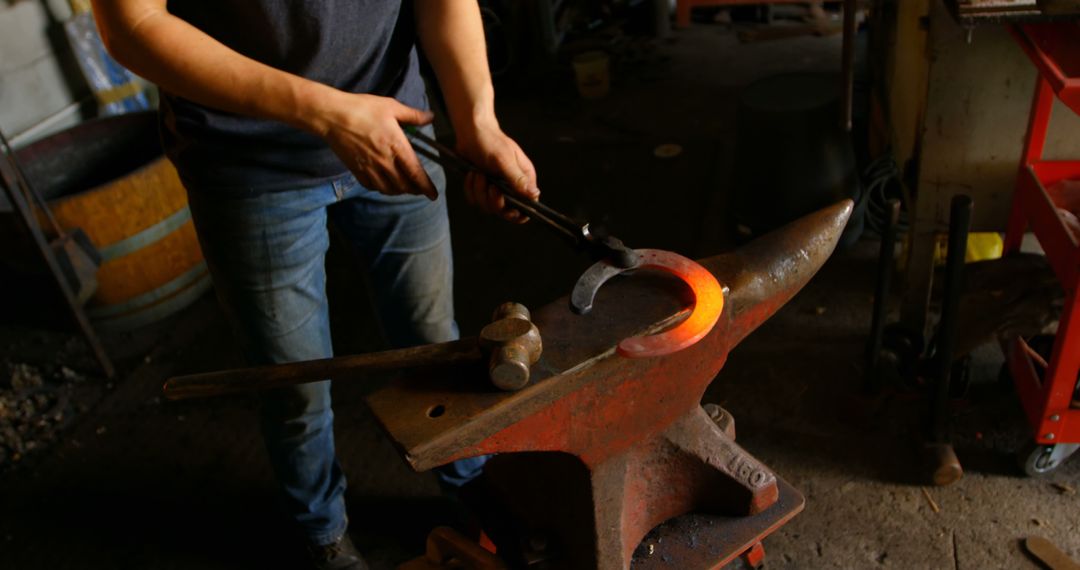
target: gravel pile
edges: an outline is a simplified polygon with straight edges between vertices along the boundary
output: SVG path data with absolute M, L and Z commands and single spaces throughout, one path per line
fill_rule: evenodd
M 5 362 L 0 367 L 0 471 L 19 462 L 29 454 L 45 448 L 57 439 L 58 435 L 72 416 L 72 393 L 76 385 L 85 381 L 85 377 L 64 366 L 47 371 L 27 364 Z

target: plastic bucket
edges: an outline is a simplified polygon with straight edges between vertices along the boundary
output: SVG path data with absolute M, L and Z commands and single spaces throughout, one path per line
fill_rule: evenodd
M 582 98 L 589 99 L 599 99 L 604 97 L 608 94 L 610 87 L 609 56 L 601 51 L 589 51 L 573 56 L 572 63 L 574 69 L 577 88 Z

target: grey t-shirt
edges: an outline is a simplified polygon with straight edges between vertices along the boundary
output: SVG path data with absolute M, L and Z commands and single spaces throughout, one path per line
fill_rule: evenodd
M 409 0 L 169 0 L 167 10 L 240 53 L 270 66 L 347 91 L 389 96 L 413 107 L 426 108 L 424 85 L 419 74 L 412 4 Z M 322 139 L 279 122 L 238 115 L 207 107 L 168 93 L 161 93 L 162 134 L 167 154 L 177 167 L 186 186 L 202 190 L 274 191 L 314 183 L 341 175 L 347 170 Z

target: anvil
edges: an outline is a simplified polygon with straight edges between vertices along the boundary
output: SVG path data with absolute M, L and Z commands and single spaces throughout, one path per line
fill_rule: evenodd
M 654 527 L 677 516 L 695 512 L 748 516 L 765 512 L 778 501 L 781 486 L 775 474 L 729 438 L 701 406 L 702 395 L 723 366 L 730 351 L 788 301 L 807 283 L 832 253 L 852 210 L 847 200 L 796 221 L 733 252 L 698 260 L 725 287 L 724 309 L 713 331 L 691 346 L 664 356 L 628 359 L 615 350 L 622 339 L 673 327 L 690 314 L 695 300 L 682 280 L 642 271 L 612 280 L 599 291 L 592 312 L 583 316 L 572 313 L 565 298 L 533 311 L 533 319 L 544 338 L 544 353 L 533 369 L 531 384 L 518 392 L 494 392 L 474 365 L 465 364 L 415 369 L 402 374 L 366 398 L 374 415 L 411 466 L 421 472 L 459 459 L 498 453 L 485 471 L 497 495 L 527 528 L 551 539 L 560 558 L 554 567 L 611 570 L 629 569 L 636 546 Z M 672 568 L 694 568 L 673 559 Z

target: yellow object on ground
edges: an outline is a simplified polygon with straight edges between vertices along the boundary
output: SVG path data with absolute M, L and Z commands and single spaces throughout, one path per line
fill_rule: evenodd
M 1003 253 L 1003 240 L 1000 234 L 995 232 L 981 232 L 969 234 L 966 248 L 965 261 L 969 263 L 973 262 L 1000 258 Z M 941 266 L 945 264 L 947 253 L 947 235 L 939 235 L 935 241 L 934 262 L 935 266 Z
M 965 257 L 967 263 L 1000 258 L 1003 254 L 1003 239 L 1001 234 L 993 232 L 969 233 Z M 933 260 L 935 268 L 944 266 L 947 255 L 947 245 L 948 239 L 947 234 L 939 234 L 936 238 Z M 896 261 L 896 270 L 901 271 L 906 271 L 908 259 L 910 254 L 910 236 L 904 236 L 901 242 L 901 249 Z

